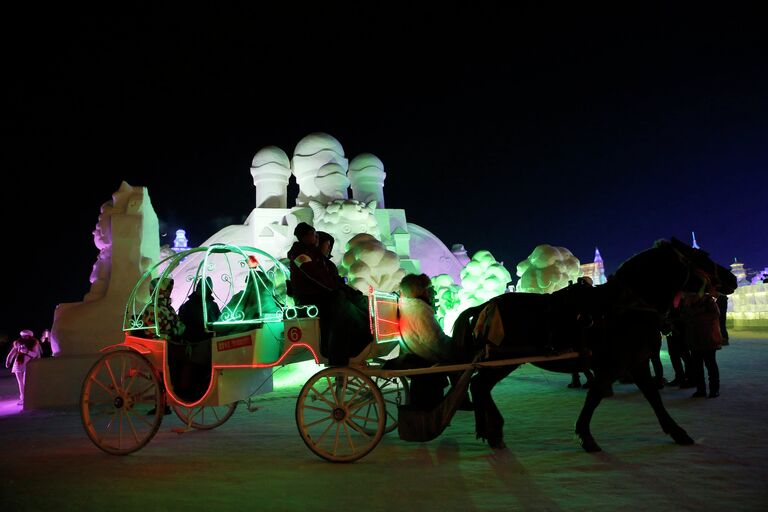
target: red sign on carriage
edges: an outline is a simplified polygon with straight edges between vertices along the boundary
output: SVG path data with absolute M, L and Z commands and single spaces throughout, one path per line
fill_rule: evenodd
M 253 344 L 251 336 L 245 336 L 227 340 L 217 341 L 217 349 L 219 352 L 236 349 L 241 347 L 250 346 Z
M 288 329 L 286 336 L 288 340 L 294 343 L 300 341 L 302 336 L 302 332 L 300 328 L 295 326 Z

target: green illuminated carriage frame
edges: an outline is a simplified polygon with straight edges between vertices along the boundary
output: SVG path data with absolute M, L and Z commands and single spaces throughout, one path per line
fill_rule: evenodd
M 316 306 L 296 307 L 285 291 L 290 272 L 283 263 L 257 248 L 224 244 L 216 244 L 173 254 L 145 272 L 134 287 L 127 302 L 123 323 L 124 342 L 104 348 L 104 354 L 89 371 L 83 384 L 80 404 L 81 416 L 87 435 L 99 448 L 111 454 L 122 455 L 137 451 L 147 444 L 158 431 L 168 405 L 189 429 L 213 429 L 228 421 L 239 402 L 249 399 L 269 378 L 273 367 L 309 360 L 326 363 L 319 350 L 320 336 L 318 313 Z M 349 368 L 324 370 L 313 376 L 302 391 L 297 406 L 297 417 L 315 402 L 324 403 L 325 397 L 314 393 L 322 383 L 330 382 L 325 371 L 334 370 L 333 385 L 353 394 L 354 416 L 361 426 L 346 441 L 355 443 L 354 437 L 362 436 L 351 455 L 315 453 L 331 460 L 348 461 L 359 458 L 372 449 L 385 432 L 396 428 L 396 416 L 386 410 L 385 402 L 400 403 L 407 394 L 407 384 L 403 378 L 370 378 L 357 369 L 368 365 L 373 359 L 390 354 L 400 341 L 397 317 L 397 295 L 371 290 L 369 294 L 369 310 L 374 341 L 352 360 Z M 178 298 L 179 286 L 186 286 L 184 301 L 198 285 L 205 297 L 209 284 L 213 284 L 213 296 L 222 311 L 217 319 L 202 305 L 204 324 L 212 339 L 196 344 L 163 336 L 158 320 L 159 285 L 150 295 L 149 284 L 156 275 L 161 283 L 172 275 L 188 257 L 188 262 L 200 258 L 195 271 L 184 283 L 174 282 Z M 192 399 L 181 397 L 169 363 L 180 351 L 185 354 L 204 352 L 209 362 L 209 380 L 205 391 Z M 240 293 L 251 285 L 255 294 L 256 306 L 246 315 L 246 293 Z M 274 307 L 264 309 L 263 295 L 271 300 Z M 300 423 L 299 428 L 305 443 L 311 434 L 303 431 Z M 363 454 L 358 447 L 369 446 Z

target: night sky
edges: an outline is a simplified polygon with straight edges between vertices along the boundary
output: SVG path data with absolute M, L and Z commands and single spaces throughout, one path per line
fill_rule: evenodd
M 738 259 L 754 270 L 768 266 L 766 190 L 768 186 L 768 57 L 764 18 L 756 12 L 646 11 L 629 12 L 539 11 L 520 6 L 508 11 L 441 5 L 441 11 L 384 12 L 384 8 L 339 14 L 322 7 L 308 13 L 298 2 L 269 13 L 256 3 L 207 10 L 163 9 L 153 4 L 118 13 L 38 10 L 4 16 L 4 117 L 10 128 L 3 141 L 3 266 L 11 286 L 0 329 L 15 336 L 19 329 L 49 327 L 56 303 L 79 301 L 89 288 L 88 276 L 98 253 L 91 236 L 101 207 L 122 182 L 147 187 L 167 244 L 176 228 L 186 228 L 191 245 L 199 244 L 226 225 L 242 223 L 256 202 L 249 169 L 253 154 L 266 145 L 277 145 L 291 156 L 297 141 L 311 132 L 324 131 L 339 139 L 349 159 L 364 151 L 381 157 L 387 170 L 386 207 L 406 209 L 407 219 L 432 231 L 448 245 L 463 243 L 470 253 L 487 248 L 512 271 L 541 242 L 566 247 L 585 263 L 599 246 L 609 272 L 658 238 L 676 236 L 689 242 L 693 229 L 701 246 L 723 265 Z

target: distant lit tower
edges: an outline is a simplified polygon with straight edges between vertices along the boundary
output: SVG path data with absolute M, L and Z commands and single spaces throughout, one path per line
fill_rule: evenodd
M 749 284 L 746 278 L 746 272 L 744 268 L 744 264 L 739 262 L 734 257 L 734 262 L 730 265 L 732 269 L 732 272 L 737 279 L 737 285 Z
M 697 243 L 694 230 L 693 232 L 692 230 L 692 247 L 695 249 L 700 249 L 699 245 Z
M 598 248 L 596 247 L 595 255 L 593 263 L 582 264 L 581 267 L 582 274 L 591 278 L 594 285 L 598 285 L 606 283 L 607 280 L 605 276 L 604 263 Z
M 188 244 L 188 240 L 185 235 L 185 230 L 179 228 L 176 232 L 176 237 L 174 240 L 174 244 L 172 250 L 177 253 L 188 250 L 189 249 Z

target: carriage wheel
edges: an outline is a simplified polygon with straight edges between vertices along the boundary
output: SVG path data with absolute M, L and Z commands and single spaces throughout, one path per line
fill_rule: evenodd
M 88 437 L 101 449 L 111 454 L 124 455 L 137 451 L 147 444 L 156 433 L 162 421 L 165 407 L 165 395 L 159 378 L 150 362 L 137 352 L 130 350 L 122 350 L 106 354 L 96 362 L 87 375 L 82 388 L 80 403 L 81 418 Z
M 386 410 L 382 394 L 372 380 L 357 370 L 346 367 L 336 367 L 322 370 L 311 377 L 300 391 L 296 407 L 296 420 L 300 435 L 309 449 L 322 458 L 334 462 L 352 462 L 365 456 L 377 445 L 383 436 L 386 418 Z
M 410 397 L 410 391 L 408 381 L 402 377 L 394 377 L 388 378 L 375 376 L 371 378 L 381 392 L 386 406 L 386 420 L 384 434 L 389 433 L 396 429 L 398 424 L 397 407 L 409 403 Z M 375 432 L 375 428 L 371 430 L 371 425 L 364 424 L 363 428 L 370 434 Z M 373 407 L 372 403 L 369 407 Z
M 205 430 L 211 430 L 225 423 L 234 413 L 239 402 L 231 402 L 233 403 L 216 406 L 209 406 L 187 407 L 182 405 L 172 404 L 173 410 L 182 422 L 196 429 Z

